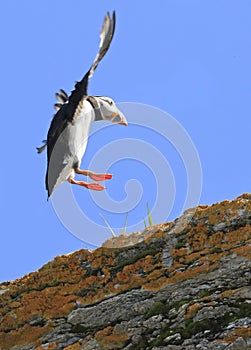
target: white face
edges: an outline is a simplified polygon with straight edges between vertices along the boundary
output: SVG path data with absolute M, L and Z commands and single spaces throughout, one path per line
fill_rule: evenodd
M 128 124 L 126 119 L 122 112 L 121 112 L 115 104 L 115 103 L 111 98 L 107 97 L 100 96 L 96 96 L 96 100 L 97 99 L 99 104 L 100 110 L 103 120 L 106 120 L 116 124 L 119 124 L 127 126 Z

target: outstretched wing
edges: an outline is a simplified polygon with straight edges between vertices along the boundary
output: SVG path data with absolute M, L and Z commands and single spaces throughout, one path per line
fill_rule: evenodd
M 105 16 L 103 25 L 100 32 L 100 40 L 99 51 L 95 58 L 95 59 L 89 71 L 88 79 L 89 78 L 91 78 L 93 74 L 99 63 L 105 55 L 109 48 L 114 35 L 115 29 L 116 19 L 115 12 L 114 10 L 111 18 L 109 12 Z
M 76 83 L 74 92 L 73 93 L 77 90 L 81 90 L 81 94 L 87 95 L 88 82 L 89 80 L 92 76 L 99 63 L 105 55 L 107 52 L 109 48 L 114 35 L 115 30 L 116 18 L 115 12 L 114 10 L 111 17 L 109 11 L 106 15 L 104 19 L 103 25 L 100 32 L 100 41 L 99 50 L 96 56 L 92 65 L 85 75 L 83 79 L 79 82 Z

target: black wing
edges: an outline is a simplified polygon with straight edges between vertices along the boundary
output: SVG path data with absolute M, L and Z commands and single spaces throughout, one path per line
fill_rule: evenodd
M 47 191 L 49 190 L 48 177 L 49 166 L 52 152 L 55 145 L 59 137 L 64 130 L 70 122 L 68 116 L 69 105 L 67 103 L 63 105 L 62 106 L 55 115 L 52 121 L 47 135 L 47 139 L 46 143 L 44 146 L 44 148 L 47 144 L 47 164 L 46 183 L 46 187 Z
M 52 150 L 58 138 L 65 128 L 69 123 L 70 122 L 68 118 L 68 104 L 64 104 L 60 109 L 55 115 L 52 120 L 47 136 L 47 150 L 48 162 L 49 162 Z

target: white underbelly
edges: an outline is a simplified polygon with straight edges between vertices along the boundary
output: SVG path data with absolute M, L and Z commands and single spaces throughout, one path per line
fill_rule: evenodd
M 73 124 L 69 126 L 69 147 L 71 155 L 74 159 L 74 163 L 78 162 L 80 164 L 83 156 L 85 152 L 87 145 L 90 128 L 91 123 L 94 119 L 94 112 L 92 107 L 87 100 L 83 107 L 77 119 Z

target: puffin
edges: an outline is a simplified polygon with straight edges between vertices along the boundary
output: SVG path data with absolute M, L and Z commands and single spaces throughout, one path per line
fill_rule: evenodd
M 63 182 L 68 181 L 69 183 L 82 186 L 90 190 L 102 191 L 106 188 L 97 182 L 112 179 L 112 174 L 101 174 L 88 170 L 81 170 L 80 165 L 86 149 L 91 122 L 105 120 L 113 123 L 128 126 L 126 118 L 110 97 L 100 96 L 89 96 L 87 91 L 88 83 L 99 63 L 105 55 L 109 48 L 114 35 L 116 19 L 115 11 L 114 10 L 111 17 L 107 11 L 100 33 L 100 39 L 99 50 L 90 68 L 81 80 L 76 82 L 74 88 L 71 92 L 70 97 L 62 88 L 56 95 L 57 102 L 54 105 L 56 112 L 51 122 L 47 135 L 47 139 L 43 141 L 43 146 L 37 148 L 37 152 L 40 153 L 47 147 L 47 168 L 45 180 L 46 188 L 49 199 L 55 189 Z M 78 181 L 74 178 L 76 174 L 85 175 L 96 182 Z

